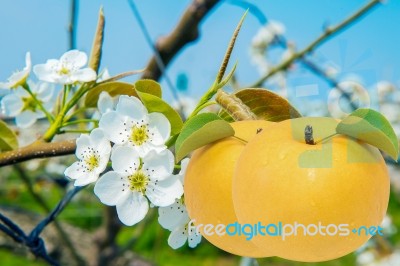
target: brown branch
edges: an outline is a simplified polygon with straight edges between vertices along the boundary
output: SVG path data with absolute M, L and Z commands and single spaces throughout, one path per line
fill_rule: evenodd
M 180 20 L 172 32 L 168 35 L 159 39 L 156 44 L 156 47 L 165 66 L 167 66 L 173 58 L 185 45 L 194 41 L 199 38 L 199 31 L 198 26 L 203 19 L 219 1 L 217 0 L 193 0 L 183 14 Z M 145 71 L 141 78 L 157 80 L 162 76 L 162 72 L 158 64 L 155 56 L 152 56 L 147 65 Z
M 73 154 L 76 148 L 76 140 L 65 140 L 67 141 L 54 142 L 50 143 L 42 142 L 38 141 L 32 144 L 22 148 L 16 150 L 0 153 L 0 167 L 4 166 L 18 163 L 37 158 L 45 158 Z

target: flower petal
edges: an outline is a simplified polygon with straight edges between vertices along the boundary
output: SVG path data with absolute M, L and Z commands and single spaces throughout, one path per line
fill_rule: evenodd
M 98 77 L 98 81 L 97 79 L 98 82 L 104 81 L 110 78 L 111 78 L 111 76 L 107 68 L 106 68 L 102 71 L 101 71 Z
M 126 196 L 120 199 L 116 206 L 117 208 L 117 213 L 120 221 L 126 225 L 130 226 L 135 224 L 141 221 L 146 215 L 148 211 L 149 207 L 147 199 L 141 194 L 137 192 L 126 193 Z
M 65 170 L 64 175 L 72 179 L 84 179 L 87 175 L 88 174 L 84 172 L 84 168 L 81 165 L 79 161 L 75 162 Z
M 25 89 L 21 88 L 18 88 L 14 90 L 16 96 L 20 97 L 21 99 L 23 98 L 30 97 L 28 98 L 32 97 L 30 95 Z M 30 82 L 28 81 L 29 84 L 33 82 Z
M 92 130 L 90 134 L 90 144 L 92 147 L 96 147 L 96 149 L 101 157 L 108 157 L 111 151 L 111 146 L 110 142 L 106 139 L 105 133 L 101 128 L 97 128 L 93 130 Z
M 143 158 L 143 168 L 148 174 L 152 180 L 162 180 L 168 177 L 172 174 L 174 166 L 174 157 L 171 151 L 167 150 L 164 150 L 158 153 L 152 150 L 146 154 Z
M 29 51 L 26 54 L 25 59 L 25 63 L 26 65 L 24 69 L 26 71 L 29 73 L 31 70 L 32 66 L 31 59 L 31 55 Z
M 152 203 L 156 206 L 164 207 L 170 205 L 174 203 L 176 199 L 180 198 L 183 194 L 183 187 L 181 183 L 175 176 L 171 176 L 171 177 L 164 180 L 158 181 L 157 183 L 153 182 L 149 183 L 146 190 L 146 195 Z
M 84 153 L 86 153 L 88 149 L 91 145 L 90 138 L 88 134 L 81 134 L 80 137 L 77 138 L 76 142 L 76 146 L 77 146 L 75 154 L 76 154 L 77 158 L 81 159 L 84 157 Z
M 188 237 L 186 228 L 185 226 L 181 226 L 176 228 L 171 232 L 171 233 L 168 239 L 168 243 L 171 248 L 176 249 L 177 249 L 183 246 L 185 243 Z
M 99 175 L 107 168 L 107 165 L 109 161 L 109 153 L 105 155 L 100 155 L 100 160 L 97 167 L 94 170 L 93 168 L 93 172 Z
M 96 72 L 93 69 L 89 68 L 83 68 L 85 69 L 81 69 L 74 71 L 70 77 L 73 82 L 87 82 L 91 81 L 96 80 L 97 76 Z
M 139 168 L 140 164 L 140 161 L 138 153 L 131 147 L 125 146 L 122 146 L 115 148 L 111 156 L 112 166 L 115 171 L 124 176 L 126 176 L 130 175 Z
M 139 156 L 143 158 L 144 157 L 151 151 L 157 151 L 154 147 L 154 145 L 151 145 L 151 143 L 146 142 L 141 145 L 140 146 L 132 144 L 136 151 L 138 152 Z
M 33 125 L 37 120 L 37 115 L 36 113 L 29 110 L 27 110 L 17 115 L 15 121 L 17 126 L 21 128 L 27 128 Z
M 127 116 L 135 120 L 136 121 L 147 120 L 147 114 L 148 114 L 147 110 L 138 98 L 132 96 L 122 95 L 120 97 L 116 107 L 116 111 L 122 115 Z
M 127 194 L 132 194 L 126 184 L 126 179 L 121 177 L 119 174 L 113 171 L 109 171 L 100 177 L 95 186 L 94 191 L 95 195 L 99 198 L 102 203 L 106 205 L 113 206 L 117 204 L 122 198 L 127 197 Z
M 196 233 L 196 230 L 193 228 L 190 229 L 192 230 L 187 229 L 188 231 L 188 244 L 190 248 L 194 248 L 200 243 L 202 238 L 201 234 Z
M 93 172 L 89 172 L 84 178 L 79 178 L 75 180 L 74 185 L 75 186 L 85 186 L 91 183 L 92 183 L 96 182 L 99 176 L 97 173 Z
M 24 104 L 20 97 L 12 93 L 13 94 L 9 94 L 3 97 L 1 101 L 1 109 L 3 114 L 7 116 L 13 117 L 19 114 L 22 110 L 24 106 Z
M 180 199 L 177 199 L 174 204 L 164 207 L 159 207 L 158 211 L 159 215 L 158 220 L 161 226 L 166 229 L 171 230 L 172 230 L 179 226 L 186 224 L 189 219 L 189 217 L 185 206 L 182 204 Z
M 101 114 L 103 114 L 114 109 L 114 102 L 112 98 L 106 91 L 102 91 L 99 96 L 97 106 Z
M 115 111 L 111 111 L 106 113 L 101 117 L 101 118 L 99 122 L 99 127 L 103 129 L 108 139 L 114 143 L 118 145 L 121 145 L 125 143 L 127 137 L 126 128 L 124 125 L 124 119 L 120 114 Z
M 69 67 L 72 68 L 72 66 L 76 68 L 80 68 L 84 66 L 87 62 L 87 57 L 86 53 L 82 52 L 78 50 L 70 50 L 63 54 L 60 59 L 60 63 L 64 64 Z
M 55 72 L 55 68 L 56 68 L 58 64 L 58 60 L 52 59 L 48 60 L 47 60 L 46 64 L 40 64 L 36 65 L 33 67 L 33 71 L 39 80 L 50 82 L 56 82 L 56 78 L 57 76 Z
M 46 102 L 50 101 L 53 96 L 55 89 L 54 90 L 54 85 L 49 83 L 44 82 L 40 82 L 33 87 L 31 87 L 32 91 L 36 92 L 37 94 L 37 98 L 44 102 Z
M 157 145 L 164 145 L 170 136 L 171 130 L 171 126 L 169 121 L 163 114 L 159 113 L 151 113 L 147 116 L 149 116 L 149 130 L 154 134 L 152 137 L 152 143 L 156 144 Z
M 188 164 L 190 160 L 189 158 L 186 158 L 181 161 L 181 169 L 178 175 L 177 174 L 177 178 L 182 182 L 182 184 L 184 183 L 184 179 L 186 172 Z
M 0 82 L 0 89 L 4 89 L 8 90 L 11 89 L 12 84 L 9 82 Z

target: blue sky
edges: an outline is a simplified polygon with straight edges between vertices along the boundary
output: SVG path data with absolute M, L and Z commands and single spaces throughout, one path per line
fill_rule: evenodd
M 367 87 L 382 79 L 391 81 L 397 84 L 400 80 L 400 33 L 398 27 L 400 23 L 400 2 L 392 0 L 377 8 L 365 18 L 318 49 L 315 55 L 321 60 L 335 63 L 343 72 L 342 76 L 353 72 L 360 75 Z M 31 51 L 33 64 L 42 63 L 51 58 L 59 58 L 68 48 L 68 40 L 67 27 L 69 20 L 70 1 L 52 0 L 1 0 L 0 5 L 0 36 L 4 36 L 0 45 L 0 80 L 6 79 L 12 71 L 22 68 L 26 51 Z M 151 55 L 151 51 L 130 9 L 127 1 L 92 0 L 80 1 L 77 37 L 77 48 L 89 53 L 96 24 L 99 7 L 103 5 L 106 18 L 106 31 L 102 67 L 107 67 L 112 75 L 124 71 L 143 68 Z M 223 1 L 201 25 L 201 38 L 194 44 L 185 48 L 168 69 L 168 75 L 174 83 L 179 73 L 186 73 L 189 78 L 189 88 L 187 93 L 196 97 L 201 95 L 213 81 L 231 34 L 244 10 L 240 8 Z M 257 0 L 251 2 L 257 5 L 268 18 L 285 23 L 287 39 L 295 42 L 298 48 L 302 48 L 320 34 L 324 25 L 337 23 L 367 2 L 356 0 L 351 1 L 339 0 L 302 1 L 290 0 L 273 1 Z M 190 1 L 186 0 L 175 1 L 155 0 L 139 1 L 135 1 L 153 39 L 168 33 L 175 25 L 183 11 Z M 258 20 L 250 15 L 245 21 L 231 60 L 239 60 L 237 74 L 240 84 L 249 84 L 259 77 L 256 68 L 250 63 L 249 46 L 252 38 L 260 27 Z M 317 84 L 323 92 L 329 91 L 329 87 L 323 81 L 306 71 L 296 71 L 287 82 L 290 87 L 311 84 Z M 172 99 L 163 81 L 166 99 Z

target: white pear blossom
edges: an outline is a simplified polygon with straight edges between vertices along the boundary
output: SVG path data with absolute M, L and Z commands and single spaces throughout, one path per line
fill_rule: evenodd
M 162 227 L 171 231 L 170 235 L 168 239 L 168 244 L 174 249 L 179 248 L 184 245 L 187 240 L 189 247 L 193 248 L 197 246 L 201 241 L 201 235 L 197 233 L 194 227 L 189 228 L 190 219 L 187 212 L 186 208 L 184 204 L 184 198 L 176 200 L 174 204 L 166 207 L 159 207 L 159 216 L 158 221 Z
M 171 231 L 188 223 L 189 219 L 188 213 L 187 212 L 186 207 L 184 204 L 184 199 L 182 196 L 182 198 L 175 200 L 175 202 L 171 205 L 165 207 L 161 207 L 157 210 L 159 215 L 158 220 L 160 224 L 162 227 Z
M 371 102 L 368 91 L 364 87 L 361 83 L 355 80 L 348 79 L 350 80 L 341 81 L 338 85 L 341 90 L 335 88 L 331 90 L 328 96 L 328 109 L 331 116 L 335 118 L 342 118 L 348 115 L 348 114 L 352 109 L 347 98 L 345 103 L 341 104 L 340 100 L 344 97 L 342 91 L 346 92 L 350 97 L 351 101 L 353 101 L 361 108 L 369 108 Z
M 184 95 L 180 95 L 179 100 L 180 101 L 173 101 L 172 104 L 171 104 L 174 109 L 182 112 L 185 117 L 189 117 L 197 105 L 197 99 L 196 99 L 193 97 L 188 96 Z
M 188 216 L 184 202 L 183 195 L 182 198 L 176 200 L 172 205 L 164 207 L 160 207 L 158 211 L 159 211 L 159 216 L 158 221 L 162 227 L 171 231 L 177 227 L 183 225 L 188 222 Z M 183 185 L 184 180 L 184 176 L 186 172 L 187 166 L 189 162 L 189 158 L 184 158 L 181 163 L 181 168 L 180 172 L 176 176 Z
M 101 82 L 106 80 L 110 78 L 111 78 L 111 76 L 107 68 L 105 68 L 99 75 L 97 79 L 97 82 Z
M 114 111 L 118 100 L 118 99 L 119 98 L 110 96 L 108 92 L 104 91 L 100 93 L 97 105 L 100 114 L 104 114 L 110 111 Z
M 182 182 L 183 185 L 184 183 L 184 178 L 186 173 L 187 167 L 189 163 L 190 159 L 188 158 L 186 158 L 181 161 L 181 169 L 179 173 L 180 174 L 177 174 L 178 179 Z
M 267 49 L 277 38 L 285 33 L 285 28 L 283 24 L 279 22 L 275 21 L 270 21 L 262 27 L 261 27 L 253 38 L 251 43 L 250 52 L 251 61 L 257 68 L 260 75 L 265 75 L 269 71 L 272 66 L 272 64 L 268 58 Z
M 80 82 L 87 82 L 92 81 L 96 79 L 96 73 L 93 69 L 89 68 L 82 68 L 87 62 L 87 55 L 83 52 L 76 50 L 70 50 L 62 55 L 59 60 L 55 59 L 50 59 L 44 64 L 35 65 L 33 68 L 33 72 L 35 73 L 39 80 L 55 83 L 64 84 L 72 84 Z
M 166 149 L 165 143 L 170 136 L 171 128 L 169 121 L 162 113 L 149 113 L 143 104 L 136 97 L 121 95 L 114 111 L 110 111 L 103 114 L 99 122 L 99 127 L 105 131 L 109 139 L 118 146 L 129 146 L 134 147 L 139 154 L 139 156 L 143 156 L 151 150 L 161 151 Z
M 366 251 L 358 255 L 356 261 L 358 266 L 395 266 L 400 265 L 400 251 L 396 249 L 390 254 L 379 254 L 378 252 L 370 250 L 371 251 Z
M 21 128 L 25 128 L 29 127 L 35 123 L 39 119 L 45 117 L 45 115 L 42 110 L 40 110 L 36 102 L 26 90 L 20 87 L 8 94 L 2 98 L 1 103 L 1 112 L 6 116 L 11 117 L 15 117 L 15 121 L 17 126 Z M 47 111 L 51 112 L 53 107 L 53 103 L 52 101 L 55 95 L 54 91 L 54 87 L 50 84 L 42 82 L 35 84 L 31 82 L 28 82 L 31 91 L 41 103 Z
M 74 186 L 84 186 L 90 183 L 96 182 L 100 174 L 106 169 L 109 159 L 111 151 L 111 144 L 106 138 L 104 132 L 98 128 L 91 131 L 90 135 L 86 134 L 83 134 L 77 139 L 76 144 L 77 144 L 76 155 L 79 160 L 73 164 L 65 170 L 64 174 L 68 177 L 75 180 Z
M 7 81 L 8 82 L 0 82 L 0 88 L 3 89 L 13 89 L 17 88 L 25 83 L 31 71 L 31 59 L 30 52 L 27 52 L 25 57 L 26 65 L 23 70 L 17 71 L 10 76 Z
M 283 35 L 285 32 L 285 26 L 281 23 L 277 21 L 270 21 L 261 28 L 259 30 L 252 40 L 252 47 L 257 47 L 264 50 L 268 45 L 274 41 L 276 37 Z
M 158 211 L 159 215 L 158 221 L 162 227 L 171 231 L 171 233 L 168 239 L 168 243 L 174 250 L 184 245 L 187 240 L 190 248 L 194 248 L 200 243 L 201 239 L 201 235 L 197 233 L 194 228 L 189 229 L 190 219 L 187 212 L 186 207 L 184 204 L 184 196 L 180 197 L 182 198 L 176 200 L 173 204 L 165 207 L 160 207 Z M 183 184 L 184 178 L 189 161 L 188 157 L 181 162 L 181 169 L 180 173 L 176 176 Z
M 125 146 L 120 146 L 113 149 L 111 157 L 113 171 L 108 172 L 101 177 L 97 182 L 94 189 L 95 193 L 102 203 L 111 206 L 116 206 L 118 216 L 122 223 L 126 225 L 133 225 L 141 221 L 147 213 L 149 208 L 149 201 L 155 206 L 168 206 L 175 202 L 176 199 L 181 197 L 183 193 L 183 188 L 181 183 L 176 176 L 172 175 L 174 164 L 174 155 L 168 150 L 164 150 L 158 153 L 154 149 L 141 158 L 138 153 L 133 147 Z
M 97 120 L 99 120 L 103 114 L 104 114 L 110 111 L 114 111 L 118 100 L 118 99 L 119 98 L 110 96 L 108 92 L 104 91 L 102 91 L 99 96 L 99 98 L 97 104 L 97 109 L 92 115 L 92 119 Z
M 188 219 L 188 221 L 184 224 L 175 228 L 171 233 L 168 239 L 168 244 L 174 249 L 176 249 L 184 245 L 187 240 L 188 242 L 189 247 L 194 248 L 201 242 L 201 234 L 197 233 L 195 228 L 193 227 L 189 228 L 190 219 Z
M 378 93 L 379 100 L 380 102 L 384 102 L 385 100 L 389 100 L 384 96 L 392 96 L 391 94 L 396 91 L 396 87 L 391 83 L 387 81 L 383 80 L 384 81 L 379 81 L 376 85 L 376 89 Z M 387 98 L 391 98 L 393 97 L 389 97 Z

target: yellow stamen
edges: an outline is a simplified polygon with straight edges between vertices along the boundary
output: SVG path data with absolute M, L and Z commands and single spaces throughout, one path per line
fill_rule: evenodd
M 140 127 L 134 126 L 132 129 L 130 139 L 135 145 L 139 146 L 146 142 L 147 141 L 149 137 L 148 135 L 147 128 L 145 125 L 138 126 Z
M 128 177 L 130 181 L 130 189 L 133 191 L 141 192 L 143 194 L 145 193 L 147 185 L 149 181 L 149 177 L 141 171 L 137 171 L 132 175 Z

